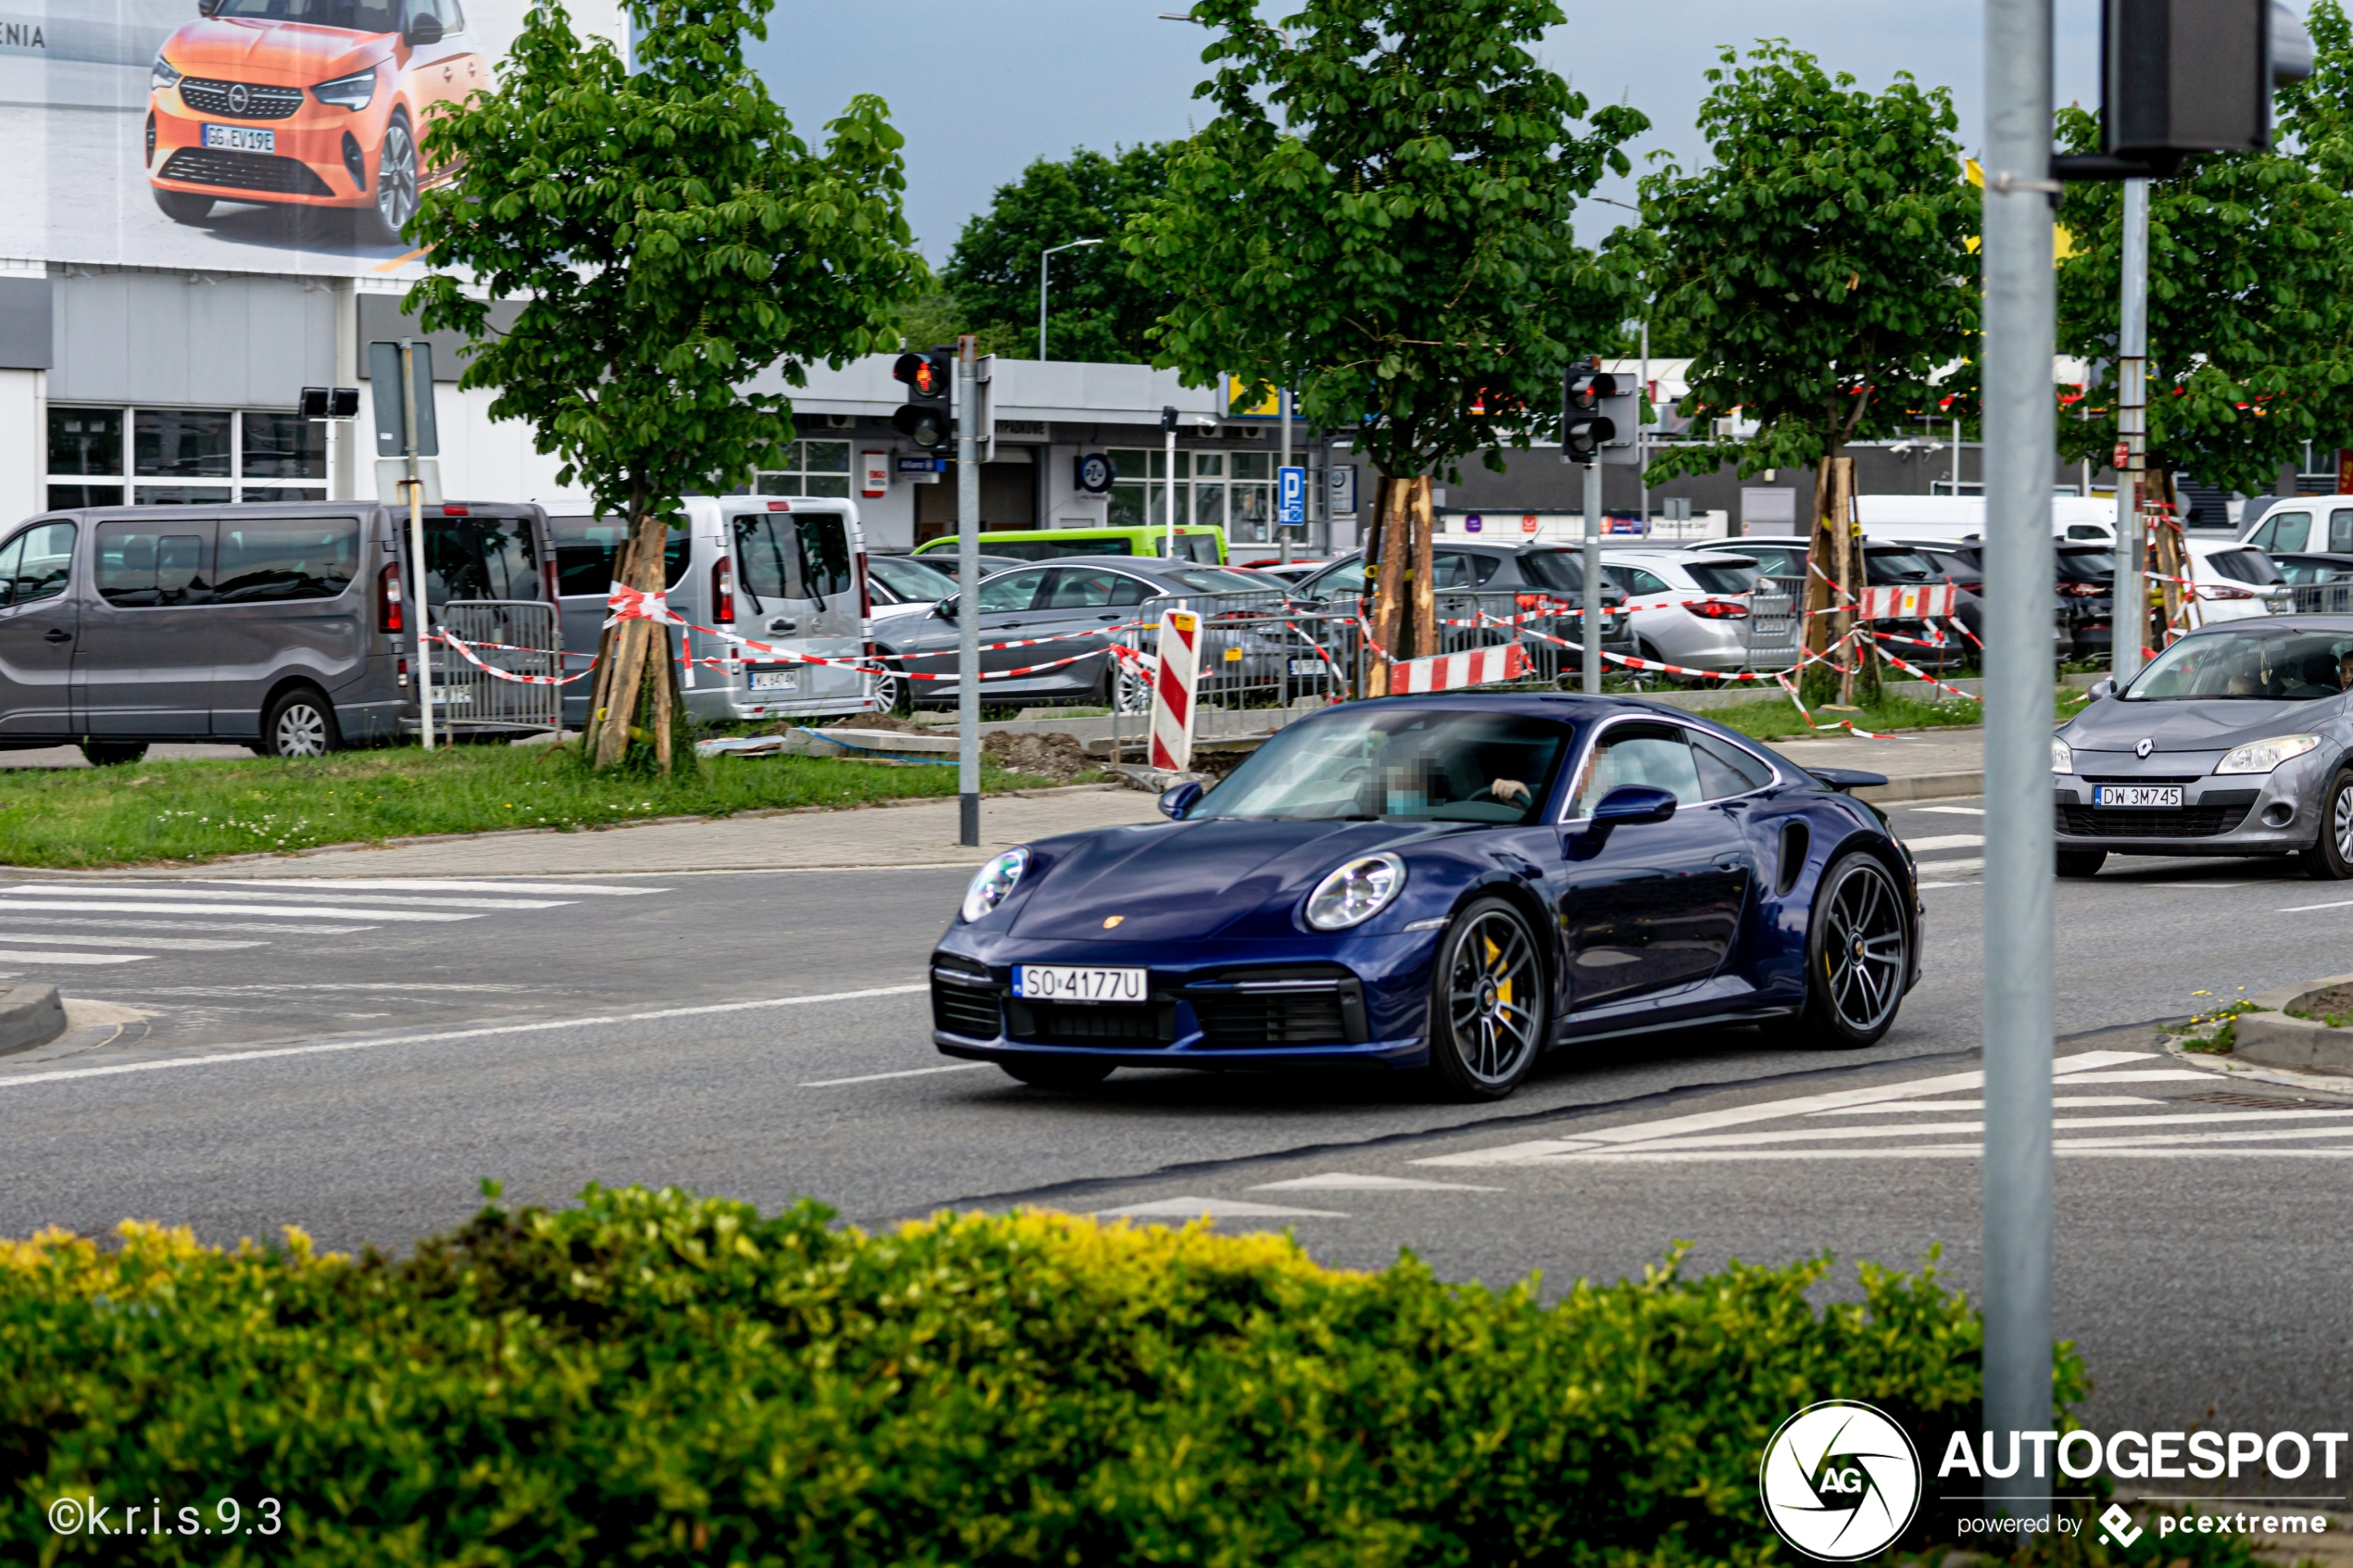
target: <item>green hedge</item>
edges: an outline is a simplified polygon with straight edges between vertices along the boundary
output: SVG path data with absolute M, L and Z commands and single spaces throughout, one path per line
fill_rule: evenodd
M 1322 1269 L 1284 1238 L 1106 1227 L 1060 1214 L 937 1218 L 878 1236 L 838 1228 L 812 1203 L 766 1219 L 747 1206 L 678 1193 L 590 1189 L 574 1210 L 485 1212 L 402 1261 L 316 1255 L 297 1234 L 282 1248 L 206 1249 L 185 1233 L 126 1224 L 116 1248 L 57 1233 L 0 1246 L 0 1562 L 429 1563 L 1674 1563 L 1781 1560 L 1755 1508 L 1755 1470 L 1766 1437 L 1797 1406 L 1829 1397 L 1867 1399 L 1908 1423 L 1932 1466 L 1945 1430 L 1976 1424 L 1980 1321 L 1933 1276 L 1862 1267 L 1862 1303 L 1815 1306 L 1828 1260 L 1683 1278 L 1671 1263 L 1643 1280 L 1560 1295 L 1444 1285 L 1411 1257 L 1377 1274 Z M 44 1520 L 52 1498 L 87 1493 L 112 1504 L 281 1498 L 287 1533 L 274 1540 L 57 1537 Z M 2063 1351 L 2057 1393 L 2081 1397 L 2081 1366 Z

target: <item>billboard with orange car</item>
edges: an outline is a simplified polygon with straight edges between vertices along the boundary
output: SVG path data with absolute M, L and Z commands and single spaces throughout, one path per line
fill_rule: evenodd
M 434 176 L 427 129 L 437 107 L 492 86 L 494 69 L 520 29 L 527 0 L 0 0 L 0 257 L 53 262 L 243 271 L 400 276 L 417 268 L 401 231 Z

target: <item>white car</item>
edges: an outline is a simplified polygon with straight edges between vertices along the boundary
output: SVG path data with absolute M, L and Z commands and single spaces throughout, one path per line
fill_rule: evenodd
M 1749 596 L 1759 575 L 1756 559 L 1724 549 L 1708 552 L 1649 549 L 1605 549 L 1601 557 L 1604 574 L 1625 592 L 1639 658 L 1714 672 L 1734 672 L 1751 667 Z M 1788 649 L 1756 661 L 1767 667 L 1784 667 L 1793 659 Z
M 2293 592 L 2267 554 L 2248 545 L 2230 540 L 2211 540 L 2191 537 L 2184 540 L 2193 582 L 2197 594 L 2197 624 L 2213 624 L 2227 621 L 2293 612 Z M 2148 584 L 2153 601 L 2163 584 L 2153 582 Z

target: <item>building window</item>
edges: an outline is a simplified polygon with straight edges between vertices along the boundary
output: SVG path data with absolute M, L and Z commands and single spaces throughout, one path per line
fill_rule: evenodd
M 848 497 L 850 494 L 850 443 L 846 441 L 803 440 L 785 444 L 774 451 L 777 466 L 761 469 L 755 475 L 753 493 L 767 495 L 815 497 Z
M 1272 539 L 1273 458 L 1266 453 L 1180 450 L 1176 456 L 1176 514 L 1178 523 L 1224 528 L 1232 541 L 1264 541 Z M 1109 452 L 1114 478 L 1107 521 L 1119 527 L 1165 527 L 1168 520 L 1167 453 L 1150 449 L 1114 449 Z
M 260 410 L 215 410 L 53 407 L 48 413 L 47 505 L 54 508 L 144 504 L 220 504 L 325 499 L 325 428 L 292 413 Z

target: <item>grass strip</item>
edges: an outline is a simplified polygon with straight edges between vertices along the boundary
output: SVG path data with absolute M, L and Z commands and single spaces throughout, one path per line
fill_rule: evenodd
M 1848 718 L 1860 729 L 1882 733 L 1943 728 L 1973 728 L 1983 724 L 1983 708 L 1979 702 L 1956 698 L 1932 703 L 1894 696 L 1857 713 L 1815 711 L 1817 722 L 1827 732 L 1843 736 L 1843 730 L 1831 730 L 1832 721 Z M 1813 734 L 1785 696 L 1704 710 L 1699 716 L 1760 740 L 1782 739 Z M 2063 721 L 2082 709 L 2079 694 L 2065 694 L 2054 699 L 2054 721 Z
M 486 745 L 440 748 L 430 755 L 414 746 L 348 752 L 315 759 L 186 759 L 87 770 L 0 770 L 0 864 L 68 868 L 196 861 L 244 853 L 295 850 L 404 837 L 530 828 L 581 829 L 677 816 L 723 816 L 751 809 L 859 806 L 892 800 L 953 797 L 957 769 L 782 756 L 686 762 L 670 778 L 634 771 L 591 771 L 568 749 Z M 984 791 L 1050 784 L 1051 781 L 985 767 Z

